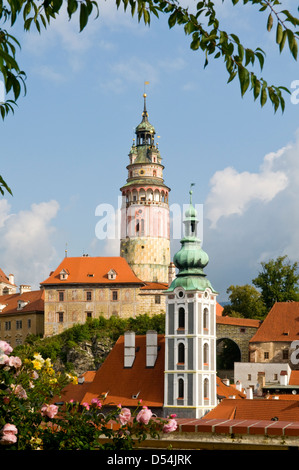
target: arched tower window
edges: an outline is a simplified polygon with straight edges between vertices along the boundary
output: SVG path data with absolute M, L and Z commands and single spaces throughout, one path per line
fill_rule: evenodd
M 178 346 L 178 363 L 183 364 L 185 363 L 185 347 L 184 343 L 180 342 Z
M 204 308 L 203 315 L 203 327 L 204 329 L 208 329 L 208 320 L 209 312 L 208 308 Z
M 178 398 L 183 399 L 184 397 L 184 380 L 181 378 L 179 378 L 178 383 Z
M 209 347 L 207 343 L 205 343 L 203 347 L 203 360 L 204 364 L 208 364 L 209 360 Z
M 179 308 L 178 319 L 178 328 L 180 328 L 184 329 L 185 327 L 185 309 L 182 307 Z
M 204 381 L 204 399 L 208 399 L 209 397 L 209 382 L 208 378 L 205 378 Z

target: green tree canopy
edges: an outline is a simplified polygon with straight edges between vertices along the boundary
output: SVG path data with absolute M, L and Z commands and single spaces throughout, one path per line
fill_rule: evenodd
M 252 281 L 255 286 L 260 289 L 263 300 L 268 310 L 272 307 L 275 302 L 294 301 L 299 301 L 299 290 L 298 286 L 299 276 L 297 271 L 298 267 L 298 262 L 292 263 L 288 260 L 287 256 L 280 256 L 275 260 L 271 259 L 270 261 L 261 263 L 262 269 L 256 278 Z
M 225 306 L 222 314 L 227 315 L 255 319 L 262 319 L 266 315 L 267 311 L 261 295 L 259 291 L 251 285 L 247 284 L 242 286 L 231 286 L 226 290 L 229 295 L 230 304 Z

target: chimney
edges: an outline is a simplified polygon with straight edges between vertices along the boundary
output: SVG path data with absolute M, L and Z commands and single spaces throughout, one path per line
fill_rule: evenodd
M 253 391 L 251 387 L 247 388 L 246 394 L 246 398 L 249 399 L 253 399 Z
M 148 330 L 146 334 L 146 367 L 154 367 L 157 357 L 158 350 L 157 337 L 157 332 L 153 330 Z
M 175 265 L 172 261 L 169 265 L 168 270 L 168 285 L 170 286 L 172 282 L 175 278 Z
M 25 292 L 29 292 L 31 291 L 31 287 L 30 285 L 26 285 L 22 284 L 21 286 L 20 284 L 20 294 L 27 293 Z
M 242 385 L 240 381 L 238 380 L 237 379 L 236 385 L 236 389 L 241 392 L 242 390 Z
M 14 275 L 13 274 L 9 274 L 9 283 L 13 285 L 14 285 Z
M 280 385 L 286 386 L 287 384 L 288 386 L 288 378 L 287 371 L 282 370 L 280 374 Z
M 128 331 L 124 333 L 124 367 L 127 368 L 132 367 L 135 357 L 135 332 L 131 331 Z
M 231 385 L 230 384 L 230 382 L 229 378 L 222 378 L 222 383 L 227 386 Z

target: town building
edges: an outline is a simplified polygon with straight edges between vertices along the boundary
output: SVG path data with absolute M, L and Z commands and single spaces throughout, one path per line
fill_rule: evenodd
M 44 335 L 49 336 L 57 334 L 77 324 L 84 324 L 88 318 L 119 316 L 123 318 L 134 317 L 143 314 L 150 315 L 164 313 L 162 294 L 167 288 L 167 284 L 145 283 L 136 276 L 124 258 L 120 257 L 97 257 L 83 256 L 81 257 L 65 257 L 60 264 L 41 285 L 45 292 Z
M 19 293 L 12 293 L 0 296 L 0 339 L 7 342 L 13 347 L 23 344 L 28 335 L 37 335 L 42 337 L 44 334 L 44 291 L 42 290 L 31 291 L 30 286 L 21 285 Z
M 2 269 L 0 269 L 0 295 L 3 295 L 16 293 L 17 289 L 17 287 L 14 282 L 14 275 L 10 273 L 8 277 L 5 273 L 4 273 Z

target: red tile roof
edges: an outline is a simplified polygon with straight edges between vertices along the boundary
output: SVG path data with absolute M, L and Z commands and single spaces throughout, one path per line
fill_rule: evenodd
M 280 422 L 282 420 L 287 421 L 299 421 L 299 405 L 297 400 L 289 399 L 282 400 L 278 399 L 252 399 L 238 400 L 226 398 L 219 403 L 216 408 L 215 408 L 205 415 L 203 419 L 232 419 L 247 420 L 251 419 L 262 420 L 270 420 L 277 417 Z
M 52 403 L 61 402 L 61 401 L 66 402 L 73 400 L 80 403 L 94 378 L 97 371 L 88 371 L 81 376 L 84 380 L 83 383 L 77 385 L 73 384 L 70 384 L 62 390 L 61 396 L 57 396 L 53 398 Z
M 281 341 L 285 342 L 288 341 L 299 340 L 299 302 L 276 302 L 263 322 L 260 327 L 250 341 L 251 342 L 266 342 Z
M 26 312 L 44 312 L 44 290 L 42 289 L 40 290 L 32 291 L 21 293 L 23 294 L 18 293 L 14 294 L 8 294 L 0 296 L 0 305 L 7 305 L 0 312 L 0 316 L 10 314 L 18 314 Z M 20 310 L 18 310 L 18 301 L 21 300 L 28 303 Z
M 5 275 L 5 274 L 1 268 L 0 269 L 0 282 L 6 283 L 11 285 L 15 286 L 15 284 L 13 284 L 9 281 L 9 277 Z
M 134 273 L 124 258 L 120 257 L 94 257 L 84 256 L 80 257 L 66 257 L 63 260 L 54 272 L 48 278 L 40 284 L 44 286 L 50 285 L 77 284 L 87 283 L 92 284 L 144 284 Z M 116 272 L 116 279 L 114 280 L 108 279 L 108 272 L 112 269 Z M 64 270 L 68 273 L 67 280 L 60 280 L 60 271 Z
M 218 396 L 223 398 L 224 397 L 228 398 L 233 396 L 237 399 L 242 399 L 246 398 L 246 393 L 243 392 L 238 390 L 235 385 L 228 385 L 224 384 L 222 380 L 217 376 L 217 394 Z
M 103 364 L 98 370 L 93 381 L 90 385 L 82 401 L 90 403 L 92 398 L 99 397 L 100 395 L 109 392 L 105 404 L 110 404 L 126 406 L 136 406 L 141 398 L 143 406 L 154 407 L 162 407 L 164 400 L 164 335 L 158 335 L 158 355 L 154 368 L 146 368 L 146 335 L 136 335 L 135 340 L 136 353 L 135 360 L 131 368 L 124 368 L 124 336 L 120 337 Z M 131 397 L 139 395 L 136 399 Z
M 259 328 L 261 324 L 261 321 L 252 319 L 224 316 L 220 316 L 220 318 L 217 314 L 216 319 L 217 324 L 231 325 L 249 327 Z

